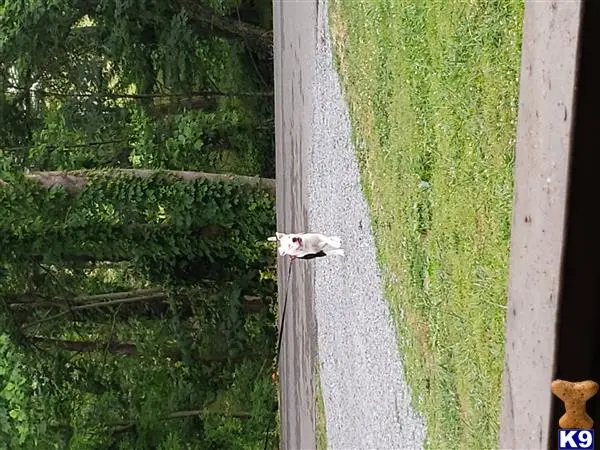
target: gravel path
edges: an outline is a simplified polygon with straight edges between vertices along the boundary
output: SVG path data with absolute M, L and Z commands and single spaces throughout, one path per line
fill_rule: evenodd
M 367 206 L 360 187 L 358 168 L 351 140 L 351 130 L 347 108 L 343 100 L 338 77 L 334 69 L 327 20 L 327 3 L 319 0 L 316 60 L 313 93 L 313 139 L 308 172 L 309 229 L 340 236 L 348 255 L 344 258 L 315 259 L 314 293 L 318 331 L 319 359 L 329 446 L 333 449 L 421 449 L 424 441 L 424 422 L 411 408 L 409 390 L 405 381 L 402 363 L 388 306 L 382 295 L 382 286 L 377 265 Z

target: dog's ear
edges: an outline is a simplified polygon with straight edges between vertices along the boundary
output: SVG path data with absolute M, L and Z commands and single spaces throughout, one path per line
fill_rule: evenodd
M 279 232 L 276 232 L 276 236 L 277 240 L 280 240 L 281 238 L 284 234 Z

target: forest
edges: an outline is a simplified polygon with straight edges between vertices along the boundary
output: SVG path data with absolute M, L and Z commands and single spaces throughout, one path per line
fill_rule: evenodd
M 278 447 L 277 380 L 275 376 L 276 318 L 276 255 L 266 239 L 275 229 L 272 31 L 272 8 L 270 0 L 4 0 L 0 8 L 0 354 L 0 449 L 257 449 Z

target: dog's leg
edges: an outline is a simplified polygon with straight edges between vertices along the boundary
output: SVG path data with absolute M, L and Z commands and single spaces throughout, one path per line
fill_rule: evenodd
M 328 237 L 327 242 L 330 246 L 337 248 L 341 248 L 341 238 L 337 236 L 330 236 L 332 237 Z
M 328 236 L 318 233 L 317 235 L 320 241 L 324 242 L 326 244 L 331 247 L 336 248 L 341 248 L 341 238 L 337 236 Z

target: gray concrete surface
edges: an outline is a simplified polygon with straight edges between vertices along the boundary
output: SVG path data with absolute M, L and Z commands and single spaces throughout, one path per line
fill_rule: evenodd
M 274 24 L 275 125 L 277 185 L 277 231 L 285 232 L 304 231 L 308 224 L 305 194 L 306 164 L 312 140 L 312 102 L 311 89 L 314 67 L 316 16 L 317 4 L 311 1 L 287 1 L 275 0 L 273 4 Z M 316 350 L 316 337 L 312 290 L 313 284 L 311 265 L 297 260 L 293 265 L 288 294 L 289 300 L 283 332 L 282 351 L 280 361 L 281 449 L 286 450 L 310 450 L 315 448 L 315 424 L 313 379 Z M 278 257 L 279 299 L 283 299 L 286 287 L 289 261 Z

